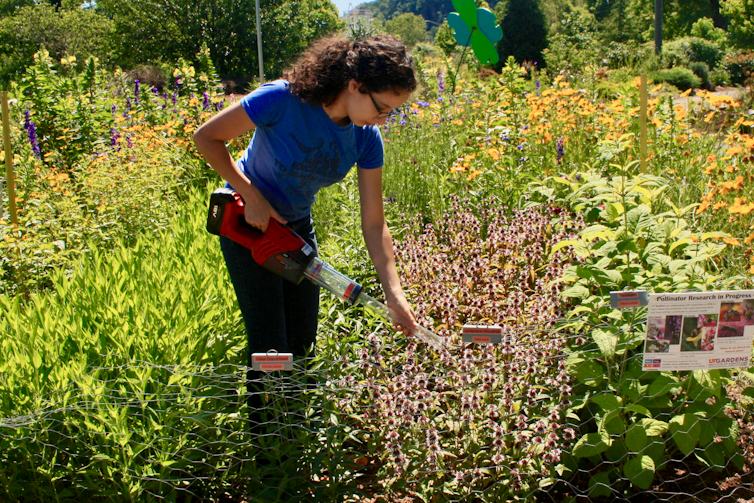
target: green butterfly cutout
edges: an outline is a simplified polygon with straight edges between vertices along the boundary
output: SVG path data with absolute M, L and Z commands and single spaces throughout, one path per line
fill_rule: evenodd
M 454 30 L 454 38 L 458 44 L 465 47 L 472 46 L 475 55 L 481 63 L 490 65 L 499 62 L 499 57 L 494 44 L 502 39 L 502 30 L 496 20 L 494 13 L 484 8 L 477 8 L 474 0 L 452 0 L 453 5 L 457 12 L 450 13 L 447 18 L 449 26 Z

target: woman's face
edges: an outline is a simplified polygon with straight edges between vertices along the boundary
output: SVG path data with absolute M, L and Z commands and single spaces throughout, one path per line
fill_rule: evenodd
M 397 92 L 391 89 L 386 90 L 379 92 L 369 92 L 365 86 L 358 85 L 354 91 L 349 94 L 349 102 L 347 106 L 348 114 L 351 121 L 357 126 L 384 124 L 386 121 L 389 113 L 400 106 L 408 100 L 410 93 L 404 90 Z

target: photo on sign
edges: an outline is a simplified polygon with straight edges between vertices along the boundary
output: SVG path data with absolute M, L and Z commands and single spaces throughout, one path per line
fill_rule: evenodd
M 647 353 L 664 353 L 668 352 L 670 344 L 670 340 L 667 334 L 667 321 L 665 317 L 653 317 L 648 319 L 647 336 L 646 336 L 644 352 Z
M 726 338 L 731 337 L 742 337 L 744 334 L 744 327 L 754 325 L 754 299 L 748 299 L 741 302 L 727 302 L 721 303 L 720 318 L 720 324 L 718 336 Z
M 718 314 L 704 314 L 694 317 L 685 317 L 683 321 L 683 325 L 681 349 L 682 352 L 709 351 L 714 350 L 714 341 L 717 328 Z
M 680 344 L 683 323 L 683 316 L 678 315 L 665 316 L 665 329 L 664 333 L 667 340 L 669 340 L 671 345 L 676 345 Z

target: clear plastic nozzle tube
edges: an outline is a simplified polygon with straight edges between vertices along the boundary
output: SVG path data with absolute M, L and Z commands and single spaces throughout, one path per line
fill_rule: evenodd
M 361 304 L 370 311 L 392 324 L 393 320 L 392 314 L 387 306 L 363 292 L 362 286 L 339 272 L 316 256 L 308 267 L 304 274 L 309 279 L 350 304 Z M 417 326 L 412 333 L 416 337 L 437 348 L 442 347 L 443 339 L 424 327 Z
M 315 257 L 303 274 L 312 281 L 350 304 L 354 304 L 362 290 L 362 286 L 339 272 L 323 261 L 319 257 Z

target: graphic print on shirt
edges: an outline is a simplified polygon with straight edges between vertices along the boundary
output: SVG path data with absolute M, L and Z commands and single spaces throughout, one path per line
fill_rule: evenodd
M 322 187 L 338 182 L 341 178 L 338 172 L 338 168 L 340 160 L 336 141 L 329 142 L 329 150 L 325 150 L 325 141 L 319 138 L 313 146 L 308 146 L 300 142 L 293 133 L 289 133 L 299 148 L 306 156 L 302 162 L 296 161 L 290 166 L 283 165 L 278 158 L 274 161 L 279 169 L 279 177 L 284 178 L 292 175 L 298 181 L 298 187 L 288 187 L 288 192 L 310 186 Z

